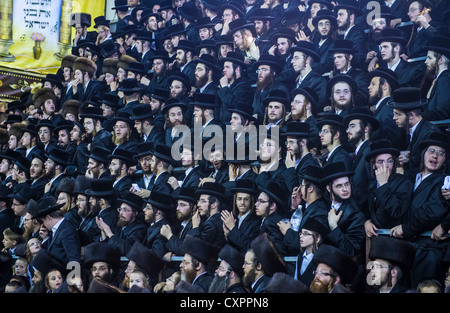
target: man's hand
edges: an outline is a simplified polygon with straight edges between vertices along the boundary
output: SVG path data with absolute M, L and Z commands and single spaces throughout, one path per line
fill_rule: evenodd
M 328 223 L 331 230 L 333 230 L 336 228 L 339 221 L 343 213 L 342 209 L 339 213 L 336 214 L 336 210 L 332 209 L 331 209 L 328 214 Z
M 172 237 L 173 234 L 172 231 L 171 227 L 167 224 L 166 224 L 162 226 L 160 230 L 160 234 L 168 240 Z

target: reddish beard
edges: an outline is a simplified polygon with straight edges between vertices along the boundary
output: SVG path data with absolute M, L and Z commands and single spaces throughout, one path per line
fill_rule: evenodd
M 333 279 L 327 284 L 315 277 L 311 283 L 310 285 L 310 289 L 312 293 L 329 293 L 332 288 L 332 285 L 334 280 Z

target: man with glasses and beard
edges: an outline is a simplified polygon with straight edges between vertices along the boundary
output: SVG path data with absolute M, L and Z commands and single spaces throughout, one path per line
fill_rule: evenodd
M 104 222 L 100 216 L 96 218 L 97 225 L 101 231 L 101 240 L 120 249 L 121 255 L 126 255 L 133 245 L 135 241 L 143 242 L 145 237 L 147 228 L 144 222 L 137 216 L 142 213 L 144 200 L 140 197 L 130 192 L 128 192 L 117 199 L 118 206 L 118 218 L 116 227 L 112 229 L 109 225 Z
M 405 142 L 405 134 L 398 128 L 393 119 L 393 110 L 386 104 L 392 100 L 392 95 L 393 91 L 399 88 L 398 78 L 396 73 L 389 69 L 380 67 L 368 74 L 370 82 L 368 87 L 369 93 L 369 104 L 377 119 L 380 125 L 378 129 L 373 132 L 372 139 L 380 139 L 382 138 L 387 139 L 394 143 L 401 143 Z
M 243 271 L 244 255 L 242 254 L 231 246 L 227 244 L 222 249 L 219 253 L 219 257 L 221 261 L 215 272 L 214 278 L 209 288 L 208 293 L 247 293 L 247 292 L 242 283 Z
M 358 87 L 354 79 L 348 75 L 339 73 L 328 81 L 326 89 L 326 93 L 328 97 L 330 102 L 330 106 L 323 110 L 326 111 L 330 111 L 340 116 L 345 117 L 353 107 L 357 105 L 357 101 L 356 96 L 358 89 Z
M 90 274 L 90 280 L 99 279 L 112 284 L 115 286 L 120 286 L 120 259 L 121 255 L 119 249 L 107 243 L 99 242 L 101 243 L 92 243 L 86 246 L 84 252 L 84 259 L 83 264 L 85 268 L 89 270 Z
M 188 235 L 183 244 L 184 256 L 180 265 L 181 275 L 181 280 L 191 284 L 199 292 L 207 293 L 212 282 L 213 278 L 209 273 L 208 268 L 211 266 L 216 268 L 217 257 L 220 250 L 221 249 L 211 243 L 196 237 Z
M 314 272 L 315 277 L 311 283 L 310 287 L 311 293 L 349 293 L 351 290 L 351 285 L 357 271 L 357 265 L 346 253 L 335 247 L 323 243 L 318 249 L 312 260 L 317 266 Z
M 342 162 L 328 164 L 324 168 L 324 176 L 322 183 L 326 188 L 329 194 L 330 202 L 330 207 L 328 215 L 328 225 L 331 230 L 324 239 L 323 243 L 336 247 L 352 258 L 359 266 L 361 276 L 364 272 L 364 262 L 365 230 L 364 225 L 365 221 L 365 217 L 357 203 L 354 199 L 352 188 L 351 177 L 355 174 L 351 171 L 348 171 Z M 361 287 L 355 285 L 354 287 Z

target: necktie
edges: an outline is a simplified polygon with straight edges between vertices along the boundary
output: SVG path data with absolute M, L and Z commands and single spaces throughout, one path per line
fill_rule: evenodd
M 155 177 L 157 176 L 153 175 L 148 185 L 148 190 L 150 190 L 150 191 L 154 188 L 155 182 Z

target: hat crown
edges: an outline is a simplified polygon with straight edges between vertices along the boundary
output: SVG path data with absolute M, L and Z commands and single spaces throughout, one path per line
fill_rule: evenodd
M 407 102 L 413 102 L 420 101 L 421 99 L 421 91 L 419 88 L 413 87 L 404 87 L 394 90 L 394 91 L 392 95 L 393 101 L 398 103 Z
M 305 122 L 293 121 L 291 121 L 286 124 L 286 133 L 308 133 L 308 135 L 310 131 L 310 127 L 309 123 Z
M 347 176 L 349 172 L 344 163 L 342 162 L 333 162 L 335 163 L 331 163 L 324 166 L 324 178 L 337 175 L 342 174 L 342 176 Z M 334 177 L 337 178 L 339 177 Z

